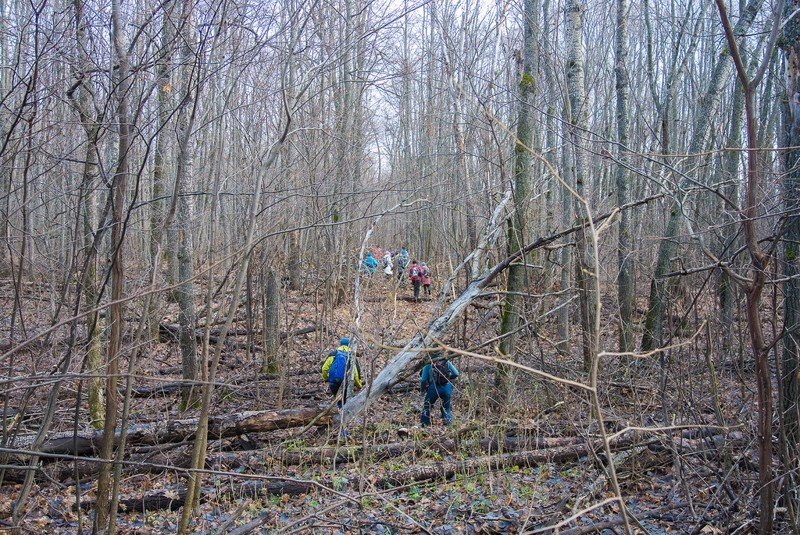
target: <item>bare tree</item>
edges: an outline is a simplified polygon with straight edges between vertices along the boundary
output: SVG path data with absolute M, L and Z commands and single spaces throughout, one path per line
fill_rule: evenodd
M 535 18 L 538 10 L 534 0 L 526 0 L 524 7 L 524 50 L 520 67 L 519 98 L 519 116 L 515 144 L 514 181 L 512 190 L 514 199 L 513 212 L 509 221 L 507 239 L 509 255 L 521 250 L 525 243 L 526 215 L 532 179 L 532 163 L 533 115 L 534 109 L 532 103 L 534 97 L 535 83 L 533 76 L 535 55 Z M 526 257 L 522 256 L 519 261 L 511 265 L 509 269 L 499 333 L 501 340 L 499 350 L 504 359 L 515 360 L 515 345 L 524 303 L 523 296 L 528 285 L 528 279 Z M 496 368 L 494 381 L 496 406 L 505 407 L 510 400 L 514 379 L 511 367 L 499 363 Z

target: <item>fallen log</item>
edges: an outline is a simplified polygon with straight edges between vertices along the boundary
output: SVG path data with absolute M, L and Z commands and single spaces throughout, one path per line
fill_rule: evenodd
M 415 440 L 367 446 L 355 446 L 306 448 L 295 451 L 283 451 L 276 455 L 284 465 L 292 465 L 310 463 L 343 463 L 356 461 L 366 455 L 371 463 L 411 453 L 418 454 L 431 450 L 443 455 L 449 455 L 458 452 L 480 452 L 490 454 L 528 449 L 542 449 L 559 447 L 574 444 L 580 439 L 576 437 L 526 437 L 506 436 L 501 439 L 497 437 L 491 437 L 478 440 L 462 440 L 438 437 L 425 440 Z M 226 462 L 230 463 L 237 454 L 233 452 L 224 455 Z M 231 468 L 243 468 L 244 464 L 227 464 Z
M 457 474 L 465 474 L 472 473 L 482 470 L 496 470 L 515 466 L 524 467 L 532 467 L 547 463 L 562 463 L 570 461 L 575 461 L 595 451 L 601 452 L 602 446 L 599 442 L 591 444 L 578 444 L 552 448 L 523 451 L 472 458 L 461 461 L 439 462 L 431 464 L 417 466 L 401 471 L 395 472 L 388 476 L 373 480 L 372 484 L 378 488 L 385 489 L 406 484 L 437 479 L 448 479 Z M 631 438 L 617 441 L 613 446 L 613 450 L 629 446 L 633 442 Z
M 325 426 L 331 423 L 331 414 L 322 413 L 327 407 L 305 407 L 281 410 L 249 411 L 232 415 L 214 416 L 210 418 L 208 435 L 210 439 L 224 438 L 246 433 L 257 433 L 308 425 L 313 421 L 316 426 Z M 138 445 L 154 445 L 186 441 L 193 438 L 198 424 L 198 418 L 190 418 L 145 424 L 133 425 L 127 431 L 127 444 L 131 446 Z M 73 433 L 73 431 L 52 434 L 43 444 L 41 452 L 80 455 L 93 453 L 99 446 L 103 437 L 102 431 Z M 15 438 L 12 448 L 27 449 L 33 442 L 36 435 L 26 435 Z M 116 435 L 118 439 L 121 433 L 117 429 Z
M 266 494 L 279 496 L 286 495 L 294 496 L 310 492 L 316 487 L 313 483 L 286 479 L 288 480 L 252 481 L 247 481 L 237 485 L 231 485 L 228 489 L 222 490 L 212 486 L 202 488 L 200 492 L 200 502 L 204 503 L 212 499 L 216 500 L 227 494 L 234 498 L 247 497 L 255 497 L 262 494 Z M 137 512 L 141 513 L 160 510 L 177 510 L 185 504 L 186 496 L 186 488 L 180 484 L 167 489 L 162 489 L 137 497 L 119 499 L 118 513 Z M 94 508 L 96 502 L 90 501 L 83 501 L 80 506 L 85 510 L 90 510 Z

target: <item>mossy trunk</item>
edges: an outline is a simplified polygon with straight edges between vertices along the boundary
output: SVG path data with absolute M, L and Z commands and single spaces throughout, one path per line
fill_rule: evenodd
M 279 326 L 280 299 L 279 282 L 275 270 L 269 269 L 266 275 L 266 281 L 264 295 L 263 338 L 263 354 L 262 373 L 277 373 L 279 366 L 280 335 Z

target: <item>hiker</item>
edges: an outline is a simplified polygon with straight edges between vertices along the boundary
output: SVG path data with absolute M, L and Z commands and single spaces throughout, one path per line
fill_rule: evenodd
M 423 428 L 430 425 L 430 412 L 437 399 L 441 399 L 441 414 L 444 425 L 449 426 L 452 420 L 451 400 L 453 387 L 452 381 L 459 376 L 458 369 L 447 359 L 442 357 L 441 352 L 437 351 L 431 355 L 432 362 L 424 366 L 421 372 L 420 379 L 421 390 L 425 395 L 420 421 Z
M 404 245 L 400 250 L 398 254 L 397 262 L 398 268 L 398 279 L 402 279 L 403 273 L 405 273 L 406 267 L 408 266 L 409 256 L 408 251 Z
M 392 259 L 391 252 L 387 250 L 382 258 L 383 271 L 386 275 L 390 277 L 393 273 L 393 263 Z
M 373 256 L 371 251 L 367 253 L 366 257 L 363 261 L 363 267 L 366 272 L 370 274 L 374 274 L 378 265 L 377 261 Z
M 328 356 L 323 365 L 321 372 L 323 380 L 328 381 L 330 394 L 335 397 L 337 395 L 342 384 L 346 384 L 347 373 L 353 368 L 353 383 L 356 389 L 360 389 L 364 386 L 361 377 L 360 365 L 354 355 L 351 356 L 350 339 L 345 337 L 340 340 L 340 344 L 337 349 L 329 352 Z M 341 408 L 346 399 L 348 393 L 345 385 L 341 401 L 337 402 L 337 406 Z
M 426 262 L 421 262 L 421 282 L 426 296 L 429 297 L 431 296 L 431 278 L 431 273 L 429 268 Z
M 408 270 L 408 275 L 413 287 L 414 302 L 418 302 L 419 300 L 420 287 L 422 282 L 422 271 L 421 267 L 416 260 L 413 260 Z

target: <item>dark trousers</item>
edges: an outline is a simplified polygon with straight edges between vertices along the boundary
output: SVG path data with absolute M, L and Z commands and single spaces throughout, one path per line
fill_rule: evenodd
M 441 415 L 445 425 L 450 425 L 452 418 L 451 399 L 453 386 L 450 382 L 441 387 L 434 384 L 429 384 L 426 394 L 420 419 L 422 427 L 430 425 L 430 412 L 437 399 L 441 399 Z
M 343 383 L 342 381 L 338 381 L 329 383 L 329 390 L 330 394 L 335 398 L 339 390 Z M 347 389 L 345 388 L 343 395 L 341 400 L 337 402 L 337 407 L 341 408 L 344 402 L 346 402 L 347 393 Z
M 417 280 L 418 281 L 412 281 L 414 298 L 416 300 L 420 299 L 419 298 L 420 291 L 421 281 Z
M 425 284 L 424 286 L 423 284 L 425 295 L 429 296 L 431 295 L 431 291 L 430 284 Z

